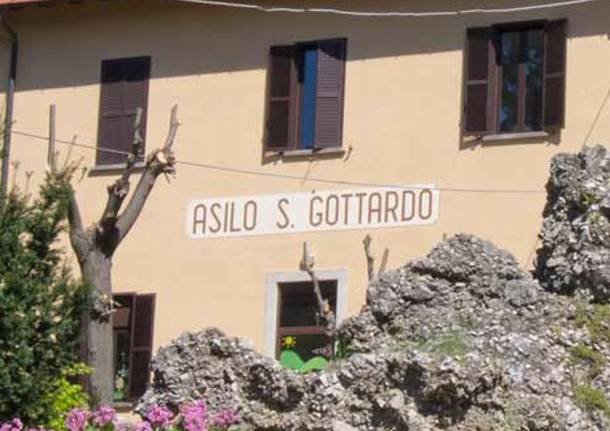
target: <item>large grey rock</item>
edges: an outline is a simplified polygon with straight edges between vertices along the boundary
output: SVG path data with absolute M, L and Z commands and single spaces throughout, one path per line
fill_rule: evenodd
M 541 234 L 542 246 L 538 251 L 536 275 L 544 287 L 551 291 L 568 294 L 579 292 L 592 296 L 598 302 L 610 302 L 610 155 L 605 147 L 597 146 L 592 148 L 586 148 L 578 154 L 559 154 L 552 161 L 550 178 L 547 185 L 548 195 Z
M 204 398 L 212 411 L 230 407 L 238 410 L 249 429 L 273 431 L 348 431 L 354 430 L 455 431 L 610 431 L 610 420 L 604 412 L 603 399 L 610 400 L 609 337 L 599 335 L 610 322 L 599 318 L 610 310 L 583 300 L 590 298 L 602 303 L 610 298 L 610 236 L 609 157 L 605 149 L 597 147 L 574 156 L 560 155 L 554 158 L 536 271 L 543 285 L 520 268 L 512 255 L 487 241 L 468 235 L 458 235 L 437 245 L 426 257 L 409 262 L 401 268 L 383 273 L 368 286 L 367 303 L 359 314 L 342 323 L 336 336 L 343 352 L 352 352 L 348 359 L 335 361 L 325 372 L 301 374 L 283 369 L 275 360 L 262 356 L 244 341 L 229 337 L 215 329 L 187 333 L 160 349 L 152 364 L 154 381 L 137 408 L 143 412 L 156 403 L 175 409 L 185 401 Z M 597 312 L 594 332 L 583 322 Z M 576 396 L 576 390 L 584 388 L 589 400 Z
M 547 292 L 527 273 L 521 270 L 512 256 L 488 242 L 469 235 L 459 235 L 438 245 L 425 257 L 383 274 L 370 285 L 367 302 L 361 313 L 345 322 L 338 331 L 340 342 L 353 353 L 347 360 L 337 361 L 326 372 L 301 374 L 283 369 L 275 360 L 264 357 L 243 341 L 228 337 L 214 329 L 184 334 L 168 346 L 160 349 L 152 364 L 155 382 L 140 401 L 139 410 L 144 411 L 154 404 L 163 404 L 175 409 L 184 401 L 204 397 L 212 411 L 228 407 L 237 409 L 248 425 L 254 430 L 430 430 L 538 430 L 600 431 L 610 429 L 610 422 L 599 412 L 582 410 L 574 401 L 573 382 L 580 375 L 571 358 L 572 346 L 588 346 L 608 357 L 610 353 L 606 345 L 592 342 L 586 330 L 575 326 L 576 299 Z M 606 369 L 587 383 L 609 395 L 610 369 Z

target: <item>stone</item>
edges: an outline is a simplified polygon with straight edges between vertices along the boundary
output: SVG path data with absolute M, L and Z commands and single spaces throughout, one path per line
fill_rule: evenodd
M 610 359 L 610 346 L 577 325 L 576 310 L 583 308 L 583 297 L 606 303 L 610 294 L 610 234 L 608 222 L 609 159 L 606 150 L 597 146 L 575 155 L 558 155 L 553 162 L 540 251 L 535 272 L 537 279 L 521 268 L 511 254 L 488 241 L 461 233 L 437 245 L 426 256 L 384 273 L 369 284 L 366 304 L 359 314 L 344 321 L 337 330 L 338 341 L 351 356 L 334 361 L 326 371 L 302 374 L 282 368 L 277 361 L 257 353 L 252 345 L 212 328 L 182 335 L 167 346 L 160 348 L 152 362 L 153 382 L 138 404 L 137 411 L 144 412 L 157 403 L 177 411 L 181 403 L 203 397 L 212 413 L 228 407 L 238 410 L 248 430 L 328 431 L 441 431 L 503 430 L 554 431 L 609 431 L 610 421 L 602 412 L 583 405 L 574 396 L 574 384 L 588 384 L 610 401 L 610 368 L 606 359 L 593 374 L 592 362 L 573 355 L 576 347 Z M 585 302 L 586 312 L 591 313 L 594 306 Z
M 547 186 L 548 194 L 540 236 L 543 246 L 537 251 L 536 276 L 547 290 L 563 294 L 579 294 L 593 297 L 594 301 L 606 303 L 610 301 L 610 154 L 604 146 L 586 147 L 578 154 L 560 154 L 554 157 Z

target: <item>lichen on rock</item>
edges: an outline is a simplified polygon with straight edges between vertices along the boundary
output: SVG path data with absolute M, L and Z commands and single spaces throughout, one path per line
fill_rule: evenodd
M 610 302 L 610 153 L 603 145 L 590 148 L 586 148 L 576 154 L 559 154 L 552 160 L 550 177 L 547 184 L 548 195 L 541 234 L 542 246 L 538 252 L 536 275 L 544 287 L 551 291 L 567 294 L 579 293 L 589 295 L 597 302 Z

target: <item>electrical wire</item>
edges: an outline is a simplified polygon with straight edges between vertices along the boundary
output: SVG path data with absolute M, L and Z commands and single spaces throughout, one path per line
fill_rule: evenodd
M 277 178 L 303 181 L 304 177 L 296 175 L 275 173 L 224 166 L 194 161 L 182 160 L 177 159 L 175 163 L 179 165 L 231 173 L 272 178 Z M 310 177 L 306 177 L 307 181 L 324 184 L 343 185 L 349 186 L 364 187 L 392 188 L 416 190 L 424 187 L 377 183 L 322 178 Z M 457 193 L 476 193 L 499 194 L 543 194 L 547 192 L 541 190 L 494 189 L 459 188 L 452 187 L 435 187 L 438 191 Z M 63 144 L 95 151 L 99 151 L 114 154 L 129 155 L 129 152 L 87 144 L 79 143 L 72 141 L 56 139 L 57 143 Z M 12 129 L 13 134 L 38 140 L 48 142 L 49 137 L 29 132 L 20 131 Z
M 331 14 L 358 17 L 390 18 L 399 17 L 405 18 L 414 17 L 434 17 L 459 16 L 477 14 L 494 14 L 509 13 L 565 7 L 575 5 L 595 2 L 600 0 L 567 0 L 550 3 L 525 6 L 519 6 L 503 8 L 480 8 L 450 11 L 426 12 L 394 12 L 372 11 L 363 11 L 328 8 L 300 8 L 269 6 L 247 3 L 216 0 L 181 0 L 185 2 L 212 6 L 236 8 L 252 10 L 269 13 L 310 13 Z

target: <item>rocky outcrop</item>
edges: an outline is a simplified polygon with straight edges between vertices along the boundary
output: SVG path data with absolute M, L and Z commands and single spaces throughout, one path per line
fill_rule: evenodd
M 211 409 L 236 408 L 251 429 L 272 431 L 437 430 L 468 431 L 522 430 L 537 431 L 601 431 L 610 429 L 610 309 L 610 305 L 590 304 L 589 295 L 600 301 L 607 297 L 607 253 L 608 193 L 603 191 L 608 178 L 606 150 L 595 148 L 576 156 L 558 156 L 553 164 L 543 237 L 544 245 L 539 255 L 537 271 L 545 287 L 520 268 L 511 254 L 480 238 L 460 234 L 436 246 L 427 256 L 382 274 L 369 285 L 367 303 L 359 314 L 342 323 L 336 339 L 342 358 L 335 360 L 327 371 L 302 374 L 284 369 L 274 360 L 260 355 L 243 340 L 231 338 L 214 329 L 185 334 L 159 350 L 153 362 L 154 382 L 137 407 L 142 411 L 156 403 L 176 408 L 185 400 L 205 398 Z
M 595 344 L 586 326 L 576 324 L 579 314 L 591 306 L 575 299 L 546 292 L 525 272 L 520 270 L 513 256 L 488 242 L 471 236 L 459 235 L 435 247 L 426 258 L 414 261 L 397 270 L 386 272 L 371 284 L 367 304 L 359 315 L 345 322 L 339 330 L 339 342 L 350 355 L 347 359 L 336 361 L 327 372 L 302 374 L 280 368 L 277 362 L 261 355 L 242 340 L 227 337 L 215 329 L 184 334 L 167 347 L 161 348 L 153 363 L 154 384 L 141 401 L 140 410 L 158 402 L 175 408 L 186 399 L 205 398 L 212 409 L 226 407 L 236 408 L 249 425 L 258 430 L 402 430 L 605 430 L 610 424 L 601 409 L 586 405 L 574 395 L 575 385 L 585 385 L 610 397 L 610 369 L 601 364 L 592 375 L 590 360 L 573 356 L 576 348 L 609 356 L 607 345 Z
M 537 277 L 548 290 L 561 293 L 572 294 L 577 291 L 589 295 L 597 302 L 610 302 L 610 154 L 602 145 L 591 148 L 586 148 L 578 154 L 560 154 L 553 159 L 550 178 L 547 185 L 548 196 L 541 236 L 543 245 L 539 251 L 537 262 Z

